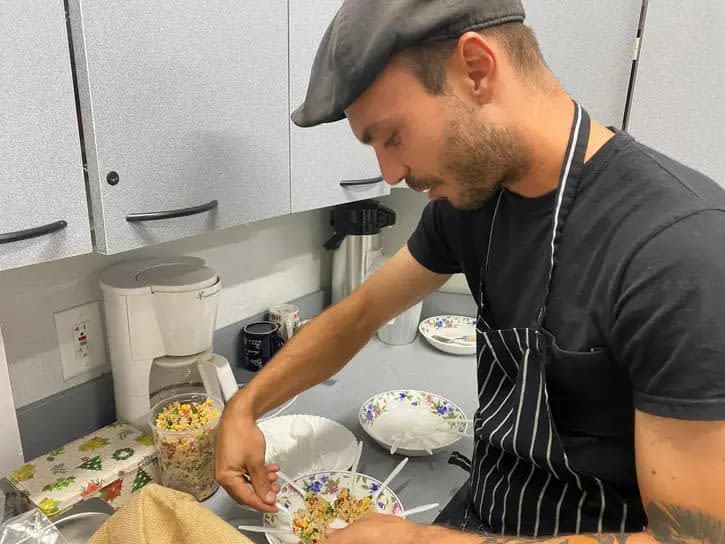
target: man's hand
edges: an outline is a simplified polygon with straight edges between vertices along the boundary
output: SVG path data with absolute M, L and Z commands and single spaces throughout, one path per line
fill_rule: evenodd
M 237 413 L 232 410 L 232 405 L 228 405 L 222 415 L 216 443 L 215 462 L 215 478 L 235 500 L 262 512 L 276 512 L 275 502 L 279 487 L 276 482 L 279 469 L 277 465 L 265 465 L 265 441 L 264 436 L 251 416 Z M 247 478 L 251 478 L 251 484 Z
M 358 521 L 343 529 L 337 530 L 328 530 L 327 544 L 364 544 L 373 543 L 400 544 L 418 544 L 425 541 L 420 538 L 419 534 L 425 528 L 397 516 L 378 514 L 367 514 Z

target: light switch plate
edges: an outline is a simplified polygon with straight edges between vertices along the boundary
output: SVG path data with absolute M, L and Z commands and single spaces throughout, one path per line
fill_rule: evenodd
M 102 327 L 100 305 L 98 301 L 89 303 L 53 314 L 55 322 L 64 380 L 68 380 L 79 375 L 87 373 L 92 370 L 106 365 L 106 356 L 105 339 Z

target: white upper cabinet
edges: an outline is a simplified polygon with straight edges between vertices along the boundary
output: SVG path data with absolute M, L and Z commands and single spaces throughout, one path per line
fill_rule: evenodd
M 92 249 L 70 58 L 63 2 L 58 0 L 29 0 L 21 2 L 3 2 L 0 15 L 0 211 L 0 270 L 87 253 Z
M 609 126 L 622 127 L 641 9 L 641 0 L 523 0 L 527 13 L 526 23 L 535 30 L 547 63 L 571 96 L 585 108 L 593 118 Z
M 290 137 L 292 192 L 292 211 L 295 212 L 388 195 L 391 188 L 382 180 L 380 170 L 373 150 L 356 140 L 346 120 L 310 128 L 300 128 L 290 122 Z M 342 4 L 342 0 L 290 0 L 289 12 L 290 30 L 290 113 L 304 101 L 313 62 L 317 49 L 327 27 Z
M 725 103 L 722 98 L 725 85 L 725 35 L 722 28 L 725 17 L 725 3 L 713 0 L 701 0 L 686 9 L 682 1 L 668 0 L 649 1 L 642 39 L 641 52 L 636 75 L 628 130 L 640 141 L 702 172 L 725 186 L 725 156 L 722 152 L 722 143 L 725 132 Z
M 70 13 L 97 246 L 98 251 L 107 254 L 290 213 L 288 66 L 288 5 L 286 0 L 258 2 L 178 0 L 173 2 L 70 0 Z

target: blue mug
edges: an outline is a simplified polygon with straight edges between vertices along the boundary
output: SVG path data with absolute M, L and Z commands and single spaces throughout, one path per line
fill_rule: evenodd
M 243 328 L 242 333 L 242 347 L 244 367 L 251 371 L 258 371 L 269 361 L 284 344 L 284 340 L 280 334 L 280 328 L 278 324 L 270 321 L 259 321 L 246 324 Z

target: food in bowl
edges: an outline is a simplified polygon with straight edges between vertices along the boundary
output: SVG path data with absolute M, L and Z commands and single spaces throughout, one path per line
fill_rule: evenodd
M 328 528 L 334 520 L 339 519 L 349 524 L 363 517 L 366 513 L 375 511 L 375 506 L 372 500 L 372 494 L 359 499 L 353 496 L 349 488 L 344 487 L 339 489 L 337 497 L 333 502 L 329 502 L 318 494 L 307 492 L 305 499 L 305 507 L 295 512 L 293 519 L 293 531 L 304 544 L 316 544 L 324 540 Z
M 324 542 L 328 527 L 338 527 L 337 520 L 352 523 L 368 512 L 374 512 L 397 515 L 403 512 L 403 505 L 391 489 L 386 487 L 379 493 L 382 483 L 368 475 L 356 473 L 354 488 L 351 481 L 352 473 L 348 471 L 322 471 L 295 478 L 295 482 L 304 492 L 304 497 L 289 484 L 282 486 L 277 498 L 278 503 L 286 509 L 290 516 L 286 513 L 266 514 L 264 518 L 264 526 L 276 529 L 292 529 L 292 535 L 267 535 L 267 539 L 270 544 L 311 544 L 315 542 Z M 376 494 L 378 499 L 374 505 L 371 498 Z M 292 517 L 292 527 L 289 525 Z
M 199 501 L 206 499 L 217 490 L 218 485 L 213 476 L 214 452 L 217 428 L 221 412 L 221 404 L 204 394 L 190 393 L 165 399 L 152 410 L 152 426 L 156 446 L 159 452 L 158 458 L 161 480 L 164 486 L 191 494 Z

